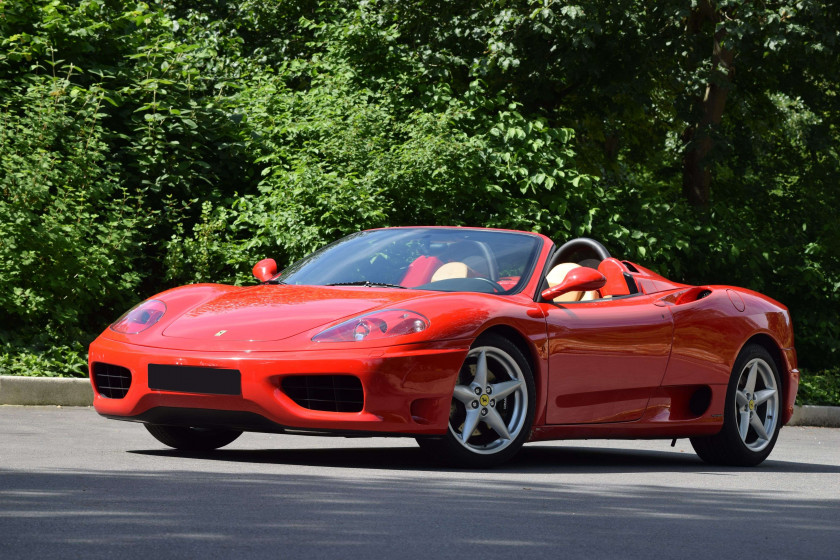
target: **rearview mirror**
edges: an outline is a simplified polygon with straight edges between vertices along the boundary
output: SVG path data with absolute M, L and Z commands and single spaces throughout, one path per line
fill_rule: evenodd
M 589 291 L 601 289 L 606 283 L 606 277 L 598 271 L 594 269 L 586 267 L 578 267 L 569 271 L 561 283 L 545 290 L 540 294 L 543 298 L 549 301 L 565 293 L 575 291 Z
M 260 261 L 253 267 L 252 271 L 254 276 L 261 282 L 265 282 L 274 277 L 277 273 L 277 265 L 275 259 L 268 258 Z

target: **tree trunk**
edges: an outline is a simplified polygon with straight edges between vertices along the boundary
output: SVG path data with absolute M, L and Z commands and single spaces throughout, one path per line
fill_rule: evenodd
M 699 102 L 699 121 L 687 128 L 683 135 L 685 145 L 683 157 L 683 194 L 692 206 L 704 209 L 709 207 L 711 191 L 711 177 L 709 156 L 714 146 L 713 131 L 720 123 L 724 111 L 730 84 L 734 76 L 733 52 L 721 45 L 727 31 L 723 27 L 714 33 L 712 51 L 712 75 L 703 97 Z M 704 24 L 717 24 L 724 15 L 719 12 L 707 0 L 702 2 L 689 18 L 687 29 L 689 34 L 700 33 Z

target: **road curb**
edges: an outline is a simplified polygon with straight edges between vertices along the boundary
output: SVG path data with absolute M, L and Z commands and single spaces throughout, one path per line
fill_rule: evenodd
M 84 378 L 63 378 L 8 376 L 0 376 L 0 405 L 29 405 L 92 406 L 93 392 L 89 379 Z M 788 426 L 840 427 L 840 406 L 819 406 L 805 405 L 794 407 L 794 413 Z
M 85 378 L 62 378 L 40 377 L 0 376 L 0 405 L 47 405 L 70 406 L 91 406 L 93 401 L 93 391 L 89 380 Z
M 840 407 L 832 406 L 824 406 L 805 405 L 801 406 L 795 406 L 793 415 L 788 425 L 793 426 L 839 427 L 840 427 Z

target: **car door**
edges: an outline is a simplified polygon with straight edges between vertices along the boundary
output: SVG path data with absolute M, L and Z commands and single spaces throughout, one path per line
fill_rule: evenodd
M 549 343 L 549 370 L 547 424 L 572 424 L 634 421 L 641 417 L 652 393 L 660 384 L 668 362 L 673 336 L 673 320 L 668 310 L 654 304 L 656 298 L 641 294 L 625 297 L 568 303 L 539 303 L 546 317 Z

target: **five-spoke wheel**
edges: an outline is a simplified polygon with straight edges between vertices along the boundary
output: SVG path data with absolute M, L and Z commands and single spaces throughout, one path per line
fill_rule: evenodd
M 761 451 L 769 445 L 776 426 L 778 422 L 779 410 L 779 399 L 778 386 L 775 375 L 769 363 L 759 358 L 755 358 L 746 364 L 742 372 L 735 391 L 737 421 L 739 436 L 746 447 L 755 452 Z
M 774 360 L 762 346 L 751 345 L 744 348 L 736 361 L 728 388 L 722 430 L 714 436 L 690 438 L 692 445 L 699 456 L 708 463 L 740 466 L 753 466 L 762 462 L 769 454 L 775 444 L 781 425 L 781 405 L 780 380 Z
M 450 412 L 448 433 L 443 439 L 418 439 L 420 444 L 442 454 L 453 463 L 468 466 L 484 467 L 498 464 L 512 457 L 519 449 L 528 437 L 534 414 L 535 393 L 532 373 L 529 364 L 517 347 L 505 338 L 494 334 L 489 334 L 481 337 L 471 348 L 461 369 L 454 389 Z

